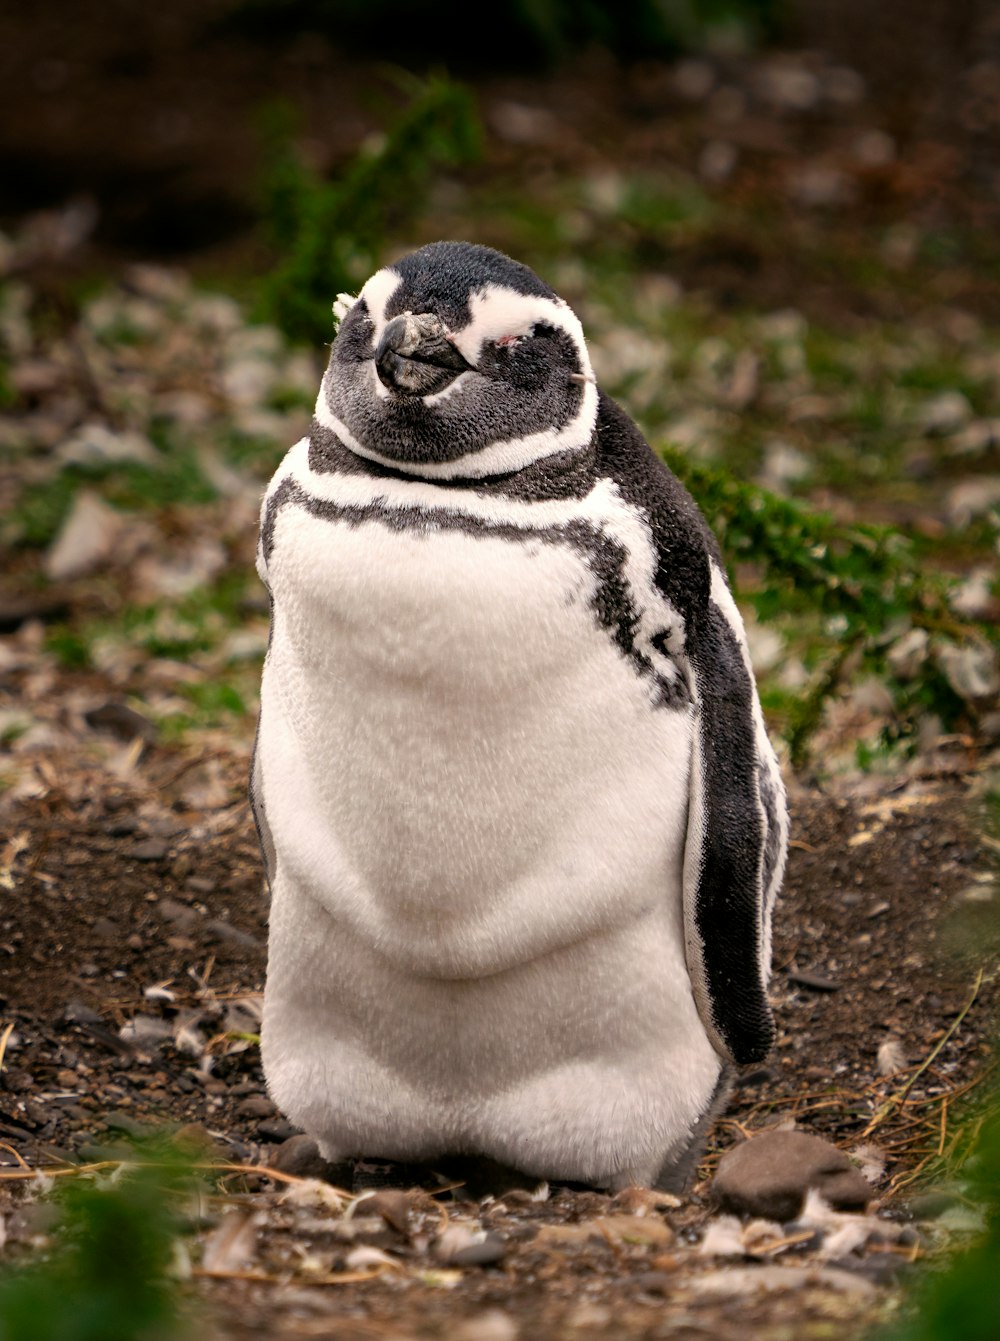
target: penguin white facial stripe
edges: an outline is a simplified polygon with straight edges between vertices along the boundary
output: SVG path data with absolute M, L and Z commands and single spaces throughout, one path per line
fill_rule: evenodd
M 453 332 L 454 343 L 466 359 L 475 367 L 485 345 L 529 336 L 536 326 L 546 324 L 564 331 L 570 336 L 581 363 L 580 371 L 586 376 L 593 376 L 582 327 L 577 317 L 564 302 L 533 295 L 525 295 L 501 286 L 489 285 L 470 296 L 471 319 L 468 325 Z
M 450 461 L 440 462 L 411 462 L 383 454 L 361 444 L 342 420 L 330 409 L 325 378 L 313 411 L 317 422 L 334 433 L 356 454 L 365 458 L 426 479 L 477 479 L 513 472 L 547 456 L 588 446 L 592 435 L 597 411 L 597 388 L 591 382 L 584 386 L 579 411 L 562 429 L 545 430 L 524 437 L 495 443 Z M 449 399 L 448 390 L 456 400 L 460 378 L 434 400 Z
M 373 344 L 377 342 L 387 323 L 386 308 L 403 281 L 401 275 L 391 268 L 383 268 L 370 277 L 363 287 L 359 296 L 365 302 L 374 330 Z

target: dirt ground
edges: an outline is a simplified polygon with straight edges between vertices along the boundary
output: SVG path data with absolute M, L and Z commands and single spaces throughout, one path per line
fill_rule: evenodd
M 301 1182 L 243 1174 L 220 1183 L 206 1227 L 214 1232 L 223 1211 L 251 1227 L 241 1258 L 193 1282 L 217 1337 L 535 1337 L 744 1336 L 749 1324 L 789 1338 L 855 1332 L 895 1299 L 895 1286 L 925 1246 L 919 1235 L 844 1256 L 832 1271 L 809 1256 L 809 1236 L 785 1250 L 781 1285 L 730 1290 L 698 1247 L 712 1212 L 709 1180 L 720 1151 L 762 1127 L 783 1121 L 828 1138 L 869 1164 L 880 1214 L 906 1217 L 907 1187 L 931 1157 L 946 1152 L 962 1113 L 988 1068 L 990 1022 L 998 987 L 988 976 L 975 991 L 982 952 L 961 930 L 989 872 L 989 855 L 978 836 L 981 775 L 960 761 L 936 775 L 830 793 L 798 791 L 788 879 L 776 922 L 773 996 L 779 1041 L 770 1062 L 743 1075 L 714 1136 L 693 1193 L 679 1204 L 556 1188 L 542 1201 L 521 1190 L 474 1200 L 430 1170 L 358 1168 L 354 1180 L 414 1188 L 357 1241 L 337 1236 L 329 1205 L 312 1214 L 282 1199 Z M 246 757 L 234 752 L 187 754 L 86 728 L 77 755 L 34 761 L 33 796 L 3 806 L 0 998 L 9 1033 L 0 1088 L 0 1153 L 9 1240 L 29 1242 L 38 1227 L 21 1203 L 21 1164 L 58 1170 L 119 1155 L 122 1137 L 181 1127 L 213 1165 L 270 1166 L 293 1129 L 267 1100 L 253 1035 L 264 976 L 267 913 L 255 836 L 242 793 Z M 488 1231 L 493 1260 L 456 1267 L 435 1259 L 432 1239 L 449 1223 L 467 1234 Z M 614 1217 L 640 1212 L 623 1237 Z M 783 1254 L 769 1245 L 757 1262 Z
M 772 1058 L 741 1076 L 689 1195 L 682 1200 L 572 1189 L 472 1191 L 445 1172 L 366 1165 L 345 1172 L 343 1195 L 283 1165 L 294 1130 L 267 1099 L 255 1041 L 265 969 L 267 908 L 257 845 L 245 798 L 246 723 L 169 744 L 125 702 L 155 669 L 133 648 L 134 675 L 68 670 L 45 649 L 41 620 L 121 610 L 114 576 L 70 592 L 37 585 L 38 555 L 11 555 L 0 612 L 10 651 L 0 646 L 0 747 L 13 751 L 0 800 L 0 1203 L 7 1264 L 47 1249 L 51 1220 L 30 1170 L 43 1169 L 51 1181 L 122 1159 L 123 1141 L 171 1131 L 196 1151 L 209 1188 L 189 1228 L 186 1277 L 193 1338 L 336 1337 L 340 1341 L 533 1341 L 537 1338 L 851 1338 L 898 1307 L 902 1286 L 948 1237 L 916 1200 L 963 1148 L 970 1113 L 987 1088 L 997 1004 L 996 956 L 977 916 L 988 910 L 995 855 L 980 819 L 996 759 L 975 758 L 958 738 L 896 774 L 793 787 L 793 850 L 775 925 L 772 995 L 780 1032 Z M 546 182 L 568 170 L 599 175 L 609 165 L 700 172 L 706 149 L 723 142 L 738 152 L 726 199 L 784 201 L 772 240 L 720 228 L 644 259 L 724 307 L 793 305 L 848 328 L 872 315 L 898 320 L 940 298 L 988 321 L 1000 313 L 1000 270 L 963 261 L 945 269 L 932 293 L 846 283 L 839 268 L 794 260 L 825 235 L 849 258 L 860 228 L 909 220 L 931 235 L 954 227 L 992 238 L 1000 209 L 997 14 L 989 0 L 922 0 L 920 6 L 820 0 L 802 6 L 796 61 L 721 68 L 719 93 L 745 98 L 735 122 L 724 99 L 684 93 L 662 67 L 581 54 L 554 80 L 483 73 L 476 84 L 490 148 L 468 181 Z M 152 7 L 45 1 L 0 16 L 0 223 L 10 228 L 32 210 L 80 204 L 55 220 L 80 236 L 42 238 L 55 257 L 50 305 L 64 323 L 67 286 L 135 258 L 183 261 L 199 275 L 260 273 L 268 258 L 254 226 L 262 141 L 256 117 L 265 96 L 293 97 L 301 114 L 300 148 L 319 171 L 336 171 L 400 98 L 379 66 L 342 58 L 316 33 L 282 46 L 201 35 L 205 11 L 223 15 L 229 1 Z M 855 1159 L 874 1185 L 873 1216 L 852 1246 L 830 1249 L 844 1225 L 743 1226 L 740 1251 L 721 1257 L 705 1251 L 706 1235 L 720 1224 L 710 1185 L 720 1154 L 747 1136 L 782 1123 L 829 1139 Z M 866 93 L 835 105 L 782 103 L 794 81 L 843 66 L 860 69 Z M 157 543 L 172 551 L 224 528 L 230 500 L 208 514 L 172 509 Z M 815 161 L 849 183 L 847 203 L 804 201 L 789 189 Z M 253 507 L 231 545 L 233 566 L 251 570 Z M 16 262 L 44 289 L 49 269 L 29 252 Z M 21 740 L 4 735 L 24 712 L 30 724 Z M 356 1194 L 367 1185 L 384 1188 L 366 1210 Z

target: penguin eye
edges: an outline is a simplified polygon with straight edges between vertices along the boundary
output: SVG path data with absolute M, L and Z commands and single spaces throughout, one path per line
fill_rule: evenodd
M 525 334 L 510 334 L 499 337 L 494 343 L 498 348 L 514 348 L 529 337 Z

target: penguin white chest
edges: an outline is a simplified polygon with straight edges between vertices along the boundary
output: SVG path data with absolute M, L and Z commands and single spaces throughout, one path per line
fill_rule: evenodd
M 601 576 L 587 547 L 567 532 L 498 533 L 451 518 L 449 524 L 332 520 L 289 509 L 278 518 L 270 570 L 275 612 L 274 636 L 264 680 L 261 748 L 265 772 L 299 780 L 273 789 L 269 812 L 282 852 L 328 911 L 412 971 L 451 977 L 495 971 L 639 914 L 679 884 L 692 726 L 688 710 L 653 709 L 649 685 L 636 672 L 599 616 Z

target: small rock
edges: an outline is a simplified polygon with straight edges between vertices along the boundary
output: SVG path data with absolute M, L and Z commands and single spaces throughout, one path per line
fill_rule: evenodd
M 790 172 L 788 179 L 788 192 L 794 201 L 809 208 L 829 208 L 842 206 L 851 202 L 855 195 L 853 182 L 844 172 L 831 164 L 807 161 Z
M 573 1224 L 548 1224 L 541 1227 L 535 1241 L 540 1244 L 561 1244 L 584 1243 L 592 1240 L 624 1244 L 650 1244 L 663 1247 L 670 1246 L 674 1240 L 674 1233 L 670 1226 L 658 1216 L 652 1215 L 641 1216 L 622 1214 L 611 1214 L 597 1217 Z
M 138 433 L 126 431 L 119 433 L 96 421 L 83 426 L 59 448 L 58 457 L 63 464 L 98 465 L 125 462 L 132 462 L 155 467 L 163 459 L 150 441 Z
M 823 975 L 810 971 L 793 969 L 788 972 L 789 981 L 817 992 L 828 993 L 839 991 L 842 985 Z
M 782 1222 L 794 1219 L 801 1211 L 808 1189 L 816 1189 L 832 1207 L 844 1210 L 864 1209 L 871 1197 L 871 1187 L 845 1154 L 821 1138 L 798 1131 L 773 1131 L 754 1137 L 726 1153 L 720 1161 L 712 1187 L 714 1199 L 724 1210 Z
M 383 1189 L 371 1193 L 359 1199 L 355 1207 L 355 1214 L 379 1216 L 386 1223 L 404 1237 L 408 1237 L 410 1206 L 406 1193 L 393 1189 Z
M 761 66 L 756 73 L 757 90 L 764 99 L 780 109 L 794 111 L 810 110 L 818 101 L 821 89 L 819 78 L 811 71 L 798 64 L 775 63 Z
M 495 1233 L 458 1222 L 454 1222 L 435 1240 L 434 1255 L 439 1262 L 448 1266 L 472 1266 L 491 1265 L 501 1260 L 505 1254 L 507 1245 L 503 1239 Z
M 906 1257 L 890 1252 L 875 1252 L 862 1255 L 849 1255 L 831 1260 L 829 1264 L 831 1268 L 852 1273 L 875 1285 L 890 1285 L 902 1276 L 913 1271 L 913 1265 Z
M 448 1332 L 454 1341 L 517 1341 L 519 1330 L 515 1321 L 506 1313 L 498 1309 L 490 1309 L 462 1322 Z
M 151 838 L 143 841 L 126 850 L 124 855 L 128 859 L 144 862 L 154 862 L 162 860 L 166 856 L 168 849 L 167 844 L 159 839 Z
M 682 97 L 691 101 L 701 101 L 712 91 L 716 77 L 714 67 L 706 61 L 692 58 L 679 61 L 674 67 L 672 72 L 674 89 Z
M 892 136 L 878 128 L 870 128 L 858 133 L 852 145 L 852 152 L 855 160 L 865 168 L 877 168 L 886 166 L 894 161 L 897 151 L 896 143 Z
M 962 1198 L 957 1192 L 940 1189 L 936 1189 L 915 1197 L 909 1203 L 909 1210 L 914 1219 L 918 1221 L 934 1220 L 957 1207 L 962 1206 Z
M 138 738 L 149 741 L 156 740 L 157 728 L 149 719 L 122 702 L 110 701 L 83 714 L 85 722 L 95 730 L 102 730 L 126 740 Z
M 677 1286 L 677 1278 L 665 1271 L 647 1271 L 638 1273 L 631 1278 L 632 1285 L 640 1291 L 665 1297 L 669 1296 Z
M 501 139 L 513 144 L 526 145 L 544 144 L 560 138 L 560 126 L 553 114 L 546 109 L 512 101 L 498 101 L 489 108 L 488 116 L 491 127 Z
M 111 555 L 124 524 L 121 515 L 107 504 L 92 490 L 84 489 L 78 493 L 68 514 L 45 556 L 43 566 L 46 576 L 52 581 L 68 581 L 87 575 L 104 565 Z
M 85 1003 L 74 1000 L 68 1003 L 65 1009 L 63 1017 L 66 1022 L 84 1025 L 103 1025 L 103 1017 Z
M 268 1118 L 274 1115 L 276 1111 L 275 1104 L 264 1094 L 253 1094 L 244 1099 L 236 1106 L 235 1113 L 237 1117 L 261 1119 Z
M 919 418 L 919 425 L 924 433 L 929 436 L 941 436 L 954 433 L 964 426 L 972 416 L 972 408 L 966 396 L 957 390 L 942 391 L 923 404 Z
M 832 67 L 822 74 L 822 87 L 825 98 L 830 102 L 840 106 L 854 106 L 864 99 L 866 92 L 865 80 L 857 71 L 848 67 Z
M 397 1259 L 379 1248 L 368 1245 L 359 1245 L 351 1250 L 345 1257 L 344 1264 L 348 1270 L 364 1270 L 374 1267 L 387 1266 L 396 1267 L 400 1265 Z
M 258 1123 L 257 1132 L 262 1140 L 283 1143 L 300 1134 L 298 1128 L 286 1119 L 278 1118 Z
M 859 1296 L 871 1296 L 875 1291 L 871 1283 L 852 1273 L 825 1266 L 794 1267 L 771 1265 L 756 1265 L 751 1267 L 729 1268 L 714 1271 L 692 1278 L 687 1287 L 699 1296 L 724 1298 L 729 1297 L 748 1297 L 760 1292 L 766 1293 L 792 1291 L 797 1293 L 806 1288 L 831 1289 Z
M 255 949 L 260 948 L 261 942 L 257 937 L 233 925 L 227 919 L 211 919 L 204 924 L 204 930 L 211 939 L 224 942 L 247 949 Z
M 1000 661 L 995 650 L 989 645 L 968 644 L 964 645 L 945 644 L 937 649 L 938 660 L 952 689 L 965 701 L 987 700 L 995 696 L 1000 690 Z
M 929 634 L 923 628 L 912 628 L 900 637 L 889 649 L 886 660 L 890 672 L 900 681 L 909 681 L 915 677 L 927 659 L 929 647 Z
M 997 571 L 991 566 L 980 566 L 973 569 L 966 580 L 951 595 L 950 604 L 957 613 L 968 618 L 984 620 L 993 617 L 1000 601 L 992 592 L 997 580 Z
M 507 1249 L 505 1241 L 498 1235 L 488 1231 L 482 1240 L 470 1244 L 454 1253 L 450 1260 L 450 1265 L 457 1267 L 468 1266 L 486 1266 L 498 1264 L 504 1257 Z
M 104 1119 L 105 1126 L 110 1130 L 123 1132 L 127 1135 L 137 1138 L 149 1136 L 153 1129 L 149 1124 L 138 1120 L 127 1114 L 118 1112 L 106 1115 Z
M 813 468 L 808 457 L 792 445 L 781 439 L 775 439 L 767 444 L 762 467 L 758 475 L 758 481 L 762 486 L 780 494 L 787 494 L 790 488 L 807 477 Z
M 962 527 L 967 525 L 978 517 L 983 516 L 1000 505 L 1000 475 L 978 475 L 957 483 L 949 492 L 946 500 L 945 509 L 950 523 L 956 527 Z
M 198 915 L 195 910 L 175 900 L 168 898 L 163 898 L 155 906 L 156 913 L 163 919 L 172 923 L 182 930 L 187 930 L 193 927 L 198 920 Z
M 714 184 L 721 184 L 730 178 L 737 164 L 739 156 L 737 148 L 729 141 L 721 140 L 710 140 L 704 146 L 698 160 L 698 173 L 705 180 Z
M 266 1163 L 278 1171 L 302 1178 L 323 1179 L 332 1167 L 319 1153 L 318 1145 L 314 1138 L 304 1134 L 296 1134 L 285 1140 L 267 1156 Z

